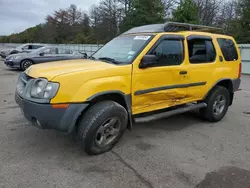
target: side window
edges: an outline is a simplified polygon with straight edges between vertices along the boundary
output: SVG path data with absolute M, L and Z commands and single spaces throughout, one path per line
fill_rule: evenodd
M 151 55 L 156 55 L 159 59 L 158 66 L 167 66 L 180 65 L 183 61 L 183 44 L 182 40 L 162 40 L 158 45 L 150 54 Z
M 233 61 L 238 60 L 238 55 L 235 45 L 233 41 L 229 39 L 224 39 L 220 38 L 216 40 L 218 41 L 218 42 L 222 52 L 225 60 L 228 61 Z
M 44 46 L 38 45 L 32 45 L 32 49 L 37 49 L 42 47 Z
M 57 54 L 57 48 L 49 48 L 45 50 L 42 52 L 46 55 Z
M 188 41 L 189 59 L 190 63 L 195 64 L 210 63 L 214 62 L 214 61 L 216 57 L 216 53 L 212 40 L 204 39 L 192 39 Z
M 58 54 L 72 54 L 71 51 L 72 50 L 66 49 L 60 49 L 59 47 L 58 52 Z

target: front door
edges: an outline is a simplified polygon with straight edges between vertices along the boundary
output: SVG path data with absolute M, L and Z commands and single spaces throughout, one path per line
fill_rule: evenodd
M 187 93 L 188 89 L 188 82 L 186 76 L 187 71 L 186 70 L 187 63 L 185 59 L 184 50 L 184 46 L 183 41 L 184 37 L 181 35 L 162 35 L 159 39 L 147 53 L 147 55 L 154 55 L 158 57 L 158 63 L 152 67 L 140 69 L 137 62 L 133 65 L 132 90 L 132 108 L 133 114 L 138 114 L 157 110 L 162 109 L 173 106 L 182 102 L 179 101 L 185 101 L 188 97 Z

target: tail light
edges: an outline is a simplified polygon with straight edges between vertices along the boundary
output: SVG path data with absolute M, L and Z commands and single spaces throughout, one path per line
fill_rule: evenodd
M 242 77 L 241 76 L 242 70 L 242 63 L 240 63 L 239 66 L 238 78 Z

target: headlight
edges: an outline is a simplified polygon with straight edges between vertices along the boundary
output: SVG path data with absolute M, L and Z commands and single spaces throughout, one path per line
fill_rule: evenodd
M 32 86 L 31 85 L 30 95 L 31 97 L 39 99 L 49 99 L 53 98 L 56 94 L 59 88 L 59 84 L 57 83 L 49 82 L 45 79 L 40 78 L 35 80 L 34 79 Z
M 22 56 L 15 56 L 13 57 L 9 58 L 12 60 L 18 59 Z
M 22 81 L 20 77 L 19 76 L 16 88 L 19 93 L 22 94 L 24 91 L 25 85 L 23 81 Z

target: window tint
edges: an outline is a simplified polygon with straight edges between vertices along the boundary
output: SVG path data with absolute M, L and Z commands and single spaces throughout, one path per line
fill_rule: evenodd
M 189 57 L 190 63 L 194 63 L 192 64 L 198 63 L 196 64 L 205 63 L 211 63 L 215 60 L 216 56 L 216 54 L 215 49 L 211 40 L 203 39 L 195 39 L 191 40 L 188 40 Z
M 58 54 L 72 54 L 73 52 L 71 50 L 67 49 L 60 49 L 59 47 L 58 52 Z
M 57 54 L 58 52 L 57 53 L 58 49 L 56 48 L 48 48 L 44 50 L 43 53 L 46 54 Z
M 149 54 L 152 55 L 156 55 L 159 59 L 159 66 L 163 66 L 180 65 L 183 61 L 183 44 L 181 40 L 164 40 Z
M 228 61 L 233 61 L 238 60 L 238 56 L 235 45 L 233 41 L 229 39 L 225 39 L 219 38 L 221 39 L 217 39 L 218 42 L 222 52 L 225 60 Z

